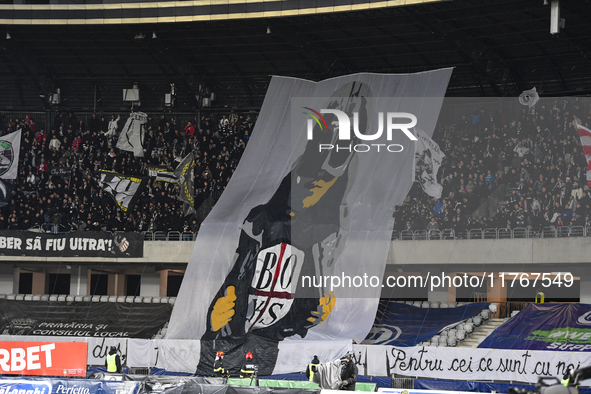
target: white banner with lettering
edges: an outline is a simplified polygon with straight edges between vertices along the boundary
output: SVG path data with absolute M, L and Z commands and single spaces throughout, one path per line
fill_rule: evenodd
M 133 339 L 128 339 L 127 365 L 136 368 L 150 368 L 156 366 L 158 359 L 158 355 L 160 339 Z
M 286 371 L 293 372 L 303 371 L 313 354 L 327 352 L 326 347 L 332 346 L 335 353 L 344 354 L 352 349 L 353 359 L 358 367 L 359 375 L 372 376 L 389 376 L 396 374 L 410 377 L 478 381 L 506 381 L 536 383 L 539 377 L 562 377 L 567 369 L 575 369 L 591 365 L 591 352 L 545 351 L 435 347 L 398 347 L 382 345 L 352 345 L 347 340 L 320 345 L 317 341 L 316 348 L 300 347 L 301 356 L 293 360 Z M 116 346 L 124 364 L 130 367 L 153 367 L 162 368 L 172 372 L 194 372 L 198 361 L 200 340 L 172 340 L 104 339 L 69 337 L 42 337 L 39 341 L 71 341 L 88 343 L 88 365 L 104 365 L 104 357 L 110 346 Z M 9 336 L 6 340 L 31 340 L 32 337 Z M 324 362 L 332 360 L 320 360 Z
M 539 377 L 557 377 L 561 378 L 568 368 L 575 369 L 591 365 L 591 355 L 587 352 L 543 351 L 468 348 L 428 347 L 399 347 L 380 345 L 353 345 L 354 359 L 358 366 L 360 375 L 381 376 L 391 376 L 393 373 L 410 377 L 460 380 L 509 381 L 533 383 L 537 382 Z

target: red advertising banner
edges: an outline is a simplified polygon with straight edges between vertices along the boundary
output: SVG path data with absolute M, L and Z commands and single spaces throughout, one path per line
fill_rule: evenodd
M 87 343 L 83 342 L 34 342 L 12 341 L 0 341 L 0 374 L 35 375 L 60 376 L 86 376 Z

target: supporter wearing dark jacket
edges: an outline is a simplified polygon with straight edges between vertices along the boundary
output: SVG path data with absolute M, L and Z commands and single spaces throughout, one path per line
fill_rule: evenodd
M 358 374 L 358 369 L 354 362 L 351 359 L 350 355 L 347 355 L 342 361 L 343 364 L 341 372 L 341 376 L 342 384 L 340 389 L 348 391 L 355 391 L 356 382 Z

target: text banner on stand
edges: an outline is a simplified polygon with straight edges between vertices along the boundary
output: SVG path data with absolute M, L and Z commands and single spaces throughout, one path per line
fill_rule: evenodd
M 2 341 L 0 344 L 0 369 L 3 374 L 30 375 L 69 376 L 86 376 L 87 344 L 82 342 L 32 342 L 10 341 Z
M 92 257 L 115 258 L 134 258 L 143 257 L 144 245 L 143 235 L 139 233 L 121 233 L 113 234 L 105 232 L 78 232 L 63 234 L 38 233 L 21 231 L 0 231 L 0 255 L 11 256 L 65 257 Z
M 353 351 L 355 355 L 361 355 L 358 367 L 360 371 L 365 368 L 367 375 L 378 376 L 390 376 L 394 374 L 410 377 L 462 380 L 482 380 L 509 381 L 531 383 L 537 382 L 539 377 L 562 377 L 567 370 L 591 365 L 591 354 L 584 352 L 513 350 L 497 349 L 430 347 L 397 347 L 382 345 L 353 345 Z

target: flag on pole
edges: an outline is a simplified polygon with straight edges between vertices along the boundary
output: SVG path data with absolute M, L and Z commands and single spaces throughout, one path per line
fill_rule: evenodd
M 171 183 L 177 183 L 179 178 L 173 174 L 175 173 L 168 171 L 167 167 L 152 166 L 148 168 L 149 177 L 155 178 L 155 181 L 159 181 Z
M 21 131 L 19 131 L 0 137 L 0 179 L 7 179 L 12 180 L 17 178 L 18 166 L 21 138 Z
M 144 157 L 143 144 L 144 134 L 148 116 L 142 112 L 135 112 L 130 114 L 119 137 L 116 147 L 122 150 L 133 152 L 135 157 Z
M 147 186 L 148 178 L 144 177 L 138 177 L 128 176 L 110 171 L 106 170 L 99 170 L 99 183 L 102 189 L 111 195 L 119 207 L 125 212 L 129 212 L 136 204 L 137 200 L 142 192 Z
M 576 126 L 580 137 L 583 150 L 587 163 L 587 170 L 586 174 L 587 180 L 587 185 L 591 188 L 591 130 L 577 123 Z
M 194 182 L 193 182 L 195 162 L 195 157 L 193 151 L 185 157 L 174 171 L 174 175 L 178 178 L 178 182 L 180 186 L 180 200 L 184 202 L 183 207 L 184 215 L 187 216 L 195 213 L 194 202 Z
M 3 180 L 0 180 L 0 208 L 5 206 L 9 204 L 12 196 L 13 186 L 12 182 Z
M 415 133 L 417 140 L 415 143 L 415 165 L 413 168 L 413 179 L 420 184 L 424 191 L 431 196 L 436 198 L 440 198 L 442 193 L 443 187 L 437 181 L 437 173 L 445 156 L 437 144 L 423 131 L 419 129 L 415 129 Z

